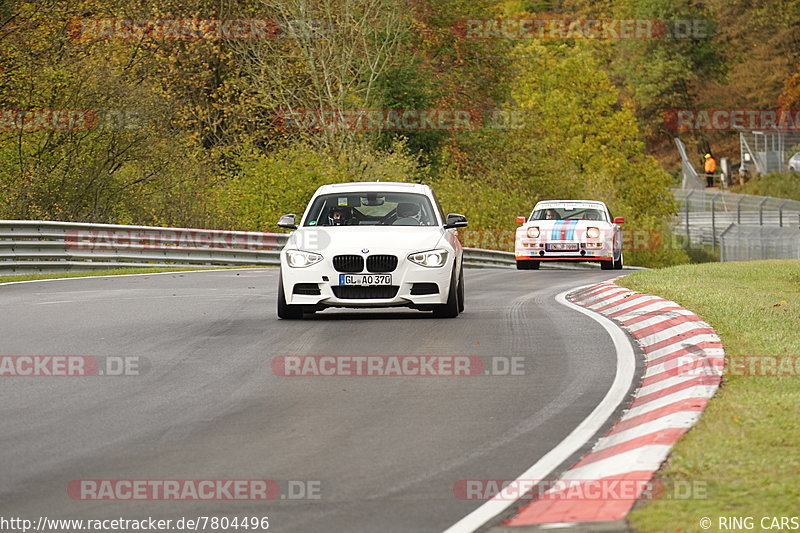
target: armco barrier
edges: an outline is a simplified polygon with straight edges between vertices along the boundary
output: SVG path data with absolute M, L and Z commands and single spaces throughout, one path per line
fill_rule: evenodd
M 2 220 L 0 224 L 0 274 L 20 273 L 83 271 L 112 268 L 175 265 L 216 265 L 223 266 L 246 265 L 268 266 L 279 264 L 279 251 L 289 237 L 285 234 L 116 225 L 42 221 L 16 221 Z
M 43 221 L 0 220 L 0 275 L 93 270 L 132 267 L 173 266 L 279 266 L 279 252 L 288 240 L 289 234 L 178 228 Z M 464 262 L 465 268 L 515 268 L 514 253 L 500 251 L 466 248 Z

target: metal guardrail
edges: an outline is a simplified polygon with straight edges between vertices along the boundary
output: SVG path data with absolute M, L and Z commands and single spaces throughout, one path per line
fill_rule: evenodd
M 490 250 L 474 248 L 464 248 L 464 268 L 516 268 L 516 261 L 514 253 L 510 252 Z
M 0 225 L 0 274 L 23 273 L 83 271 L 114 268 L 187 265 L 192 266 L 223 266 L 246 265 L 271 266 L 279 264 L 279 252 L 289 236 L 285 234 L 118 225 L 41 221 L 1 220 Z
M 0 275 L 74 271 L 81 272 L 103 269 L 163 266 L 275 266 L 280 265 L 279 254 L 290 234 L 139 226 L 39 221 L 0 220 Z M 465 268 L 515 268 L 514 253 L 465 247 L 464 264 Z

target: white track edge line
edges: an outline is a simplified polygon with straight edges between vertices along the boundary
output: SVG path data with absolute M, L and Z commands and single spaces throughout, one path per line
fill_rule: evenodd
M 587 288 L 596 284 L 591 284 L 567 290 L 556 296 L 556 302 L 574 309 L 588 316 L 600 324 L 610 335 L 617 353 L 617 364 L 615 378 L 605 397 L 585 419 L 564 439 L 520 476 L 516 480 L 544 479 L 556 468 L 574 454 L 595 435 L 615 412 L 618 407 L 625 399 L 634 379 L 636 363 L 634 349 L 625 332 L 615 323 L 606 317 L 568 301 L 566 295 L 575 291 Z M 447 529 L 444 533 L 471 533 L 519 501 L 510 498 L 502 491 L 493 498 L 489 500 Z

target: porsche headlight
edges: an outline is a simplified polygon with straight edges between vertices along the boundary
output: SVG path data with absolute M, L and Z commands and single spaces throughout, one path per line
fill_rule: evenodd
M 587 237 L 590 238 L 599 238 L 600 236 L 600 232 L 599 228 L 594 227 L 590 227 L 588 228 L 587 229 Z
M 322 255 L 316 253 L 298 250 L 288 250 L 286 253 L 287 261 L 289 266 L 295 268 L 304 268 L 310 266 L 319 262 L 323 259 Z
M 412 262 L 425 267 L 434 268 L 442 267 L 447 262 L 448 251 L 441 249 L 427 251 L 414 253 L 409 255 L 408 258 Z
M 530 238 L 538 238 L 540 235 L 540 231 L 538 227 L 532 226 L 534 227 L 529 227 L 527 230 L 527 236 Z

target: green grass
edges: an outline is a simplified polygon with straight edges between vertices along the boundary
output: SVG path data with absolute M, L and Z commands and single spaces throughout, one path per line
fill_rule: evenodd
M 696 426 L 681 439 L 658 475 L 667 484 L 694 481 L 705 482 L 708 489 L 708 498 L 657 500 L 640 505 L 628 518 L 637 532 L 676 532 L 703 531 L 699 526 L 700 517 L 709 517 L 714 525 L 709 531 L 717 531 L 719 516 L 754 516 L 758 531 L 760 516 L 798 516 L 800 489 L 800 377 L 739 377 L 727 378 Z M 723 341 L 727 355 L 800 355 L 800 260 L 777 260 L 769 261 L 685 265 L 659 270 L 637 272 L 620 280 L 620 284 L 637 291 L 655 294 L 674 301 L 695 312 L 714 327 Z
M 134 274 L 144 274 L 168 272 L 208 270 L 248 268 L 265 268 L 260 266 L 220 266 L 216 267 L 158 267 L 136 268 L 124 268 L 83 272 L 47 273 L 19 275 L 0 275 L 0 284 L 7 282 L 70 278 Z

